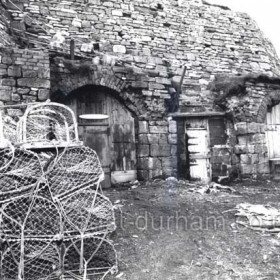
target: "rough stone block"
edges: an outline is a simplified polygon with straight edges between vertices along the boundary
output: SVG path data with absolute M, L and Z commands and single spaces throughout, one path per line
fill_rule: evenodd
M 260 125 L 259 123 L 251 122 L 253 123 L 248 123 L 247 125 L 248 133 L 259 133 L 260 131 Z
M 139 180 L 143 180 L 145 181 L 149 180 L 149 171 L 147 170 L 138 170 L 137 172 L 138 178 Z
M 248 153 L 248 146 L 246 145 L 235 145 L 234 149 L 234 153 L 237 154 L 244 154 Z
M 147 133 L 145 134 L 149 133 L 149 131 L 148 122 L 146 121 L 139 121 L 139 133 L 145 133 L 143 134 Z
M 236 134 L 239 135 L 243 135 L 248 133 L 247 124 L 246 122 L 240 122 L 235 124 Z
M 30 89 L 28 88 L 17 88 L 17 93 L 20 95 L 25 95 L 29 93 L 30 91 Z
M 247 135 L 243 135 L 245 136 L 237 136 L 239 146 L 240 145 L 247 145 L 249 140 Z
M 122 17 L 123 15 L 123 14 L 122 10 L 112 10 L 112 16 L 118 16 Z
M 151 126 L 149 127 L 150 133 L 163 134 L 168 133 L 168 126 Z
M 173 156 L 177 155 L 177 145 L 172 145 L 171 148 L 171 155 Z
M 177 134 L 169 134 L 168 137 L 168 143 L 171 144 L 177 144 Z
M 6 69 L 1 69 L 0 67 L 0 76 L 5 75 L 9 74 L 8 73 L 8 70 Z
M 49 90 L 45 89 L 39 89 L 38 94 L 38 100 L 40 101 L 44 101 L 48 99 L 49 97 Z
M 258 143 L 260 144 L 265 143 L 266 139 L 265 138 L 265 134 L 257 133 L 259 134 L 255 134 L 249 137 L 250 144 L 251 143 Z
M 9 116 L 13 117 L 17 116 L 18 117 L 23 115 L 23 114 L 22 110 L 18 109 L 7 109 L 7 112 Z
M 172 133 L 176 134 L 177 132 L 177 122 L 173 120 L 171 121 L 169 121 L 169 132 Z
M 125 54 L 126 52 L 126 47 L 122 45 L 114 45 L 113 48 L 113 52 L 116 53 L 120 53 Z
M 237 155 L 233 154 L 232 157 L 232 164 L 235 165 L 240 163 L 240 159 Z
M 168 145 L 151 145 L 151 156 L 167 157 L 171 155 L 171 147 Z
M 261 163 L 257 164 L 257 173 L 260 174 L 269 174 L 271 172 L 270 169 L 269 162 L 263 162 L 265 163 Z
M 149 83 L 149 89 L 151 90 L 156 89 L 161 90 L 165 89 L 165 86 L 161 84 L 155 83 L 151 83 L 153 82 Z
M 177 166 L 177 158 L 175 157 L 169 157 L 167 158 L 163 158 L 162 161 L 162 165 L 163 169 L 166 168 L 176 168 Z
M 148 157 L 149 155 L 149 149 L 150 151 L 149 147 L 150 149 L 149 145 L 145 145 L 144 143 L 144 145 L 138 144 L 138 156 L 141 157 Z
M 21 101 L 21 96 L 17 94 L 12 94 L 12 101 L 18 102 Z
M 13 65 L 15 66 L 10 66 L 8 69 L 8 76 L 15 77 L 21 77 L 21 68 L 22 67 L 18 66 Z
M 41 88 L 50 88 L 50 81 L 48 80 L 36 78 L 20 78 L 22 79 L 18 79 L 18 85 L 22 87 L 26 87 Z
M 138 138 L 139 142 L 139 144 L 149 144 L 149 143 L 148 139 L 147 134 L 139 134 Z
M 159 144 L 162 145 L 167 145 L 168 143 L 168 139 L 167 134 L 159 134 Z
M 25 78 L 36 78 L 38 75 L 38 71 L 31 70 L 27 70 L 23 69 L 22 72 L 22 76 Z
M 158 158 L 154 157 L 146 157 L 144 158 L 139 158 L 137 162 L 138 168 L 141 169 L 151 170 L 156 169 L 161 169 L 161 162 Z
M 8 86 L 12 87 L 16 85 L 16 80 L 12 78 L 5 78 L 1 80 L 2 85 L 4 86 Z
M 241 164 L 244 164 L 249 165 L 253 162 L 251 162 L 251 158 L 249 154 L 241 154 L 240 156 L 240 160 Z
M 254 164 L 259 163 L 259 155 L 257 154 L 252 154 L 251 156 L 251 160 L 252 164 Z
M 147 135 L 149 143 L 150 144 L 158 144 L 159 142 L 159 134 L 149 134 Z
M 162 173 L 163 176 L 166 177 L 176 176 L 176 171 L 172 168 L 163 168 Z
M 255 165 L 251 164 L 247 165 L 249 164 L 241 164 L 240 167 L 241 174 L 246 175 L 252 174 L 256 174 L 257 173 L 257 169 Z
M 5 56 L 3 57 L 2 58 L 2 63 L 5 64 L 10 65 L 14 62 L 13 61 L 12 57 L 9 57 Z
M 11 91 L 9 90 L 2 90 L 0 86 L 0 101 L 10 101 L 11 99 Z

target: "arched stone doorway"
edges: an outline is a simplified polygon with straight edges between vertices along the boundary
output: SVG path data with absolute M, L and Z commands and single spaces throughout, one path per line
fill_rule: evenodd
M 90 147 L 96 151 L 99 157 L 105 173 L 105 179 L 104 186 L 108 187 L 112 184 L 134 180 L 137 178 L 136 161 L 135 132 L 135 123 L 133 114 L 123 104 L 117 97 L 117 94 L 112 90 L 106 87 L 100 86 L 83 86 L 71 92 L 62 102 L 72 108 L 76 115 L 78 121 L 79 135 L 85 145 Z M 78 117 L 83 114 L 105 114 L 110 117 L 105 120 L 84 120 Z

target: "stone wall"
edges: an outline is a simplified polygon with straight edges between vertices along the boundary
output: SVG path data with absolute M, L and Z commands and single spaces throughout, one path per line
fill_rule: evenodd
M 138 150 L 138 170 L 139 178 L 141 179 L 158 177 L 159 176 L 167 177 L 172 176 L 177 176 L 177 126 L 175 121 L 169 120 L 163 120 L 159 121 L 139 121 Z
M 26 102 L 44 101 L 49 98 L 50 81 L 49 58 L 47 51 L 39 51 L 24 49 L 0 48 L 0 102 L 7 104 Z
M 272 76 L 280 73 L 280 64 L 272 45 L 263 35 L 254 21 L 245 14 L 236 12 L 200 1 L 177 1 L 127 0 L 117 1 L 91 0 L 87 1 L 75 0 L 64 2 L 55 0 L 45 1 L 36 0 L 18 4 L 25 10 L 23 15 L 13 9 L 13 25 L 19 30 L 24 30 L 30 46 L 50 46 L 69 53 L 69 42 L 71 37 L 75 39 L 77 52 L 92 56 L 114 55 L 125 64 L 134 66 L 139 72 L 148 71 L 150 79 L 147 85 L 143 90 L 143 97 L 155 100 L 159 103 L 164 103 L 169 97 L 168 90 L 170 83 L 177 84 L 183 71 L 182 65 L 186 66 L 187 70 L 180 99 L 180 111 L 200 111 L 217 109 L 213 104 L 213 94 L 207 89 L 207 85 L 213 80 L 216 74 L 238 75 L 249 73 L 265 73 Z
M 0 49 L 0 101 L 7 103 L 47 100 L 51 90 L 51 97 L 61 94 L 66 96 L 78 88 L 87 85 L 100 85 L 112 89 L 123 104 L 133 112 L 138 124 L 137 141 L 138 168 L 140 177 L 146 179 L 158 176 L 183 175 L 186 169 L 185 164 L 180 165 L 177 171 L 177 160 L 186 156 L 186 144 L 183 137 L 177 137 L 184 133 L 184 120 L 177 121 L 177 131 L 175 123 L 168 118 L 173 103 L 179 103 L 178 112 L 204 112 L 225 110 L 229 116 L 231 125 L 227 127 L 229 142 L 225 145 L 211 147 L 213 172 L 214 176 L 225 175 L 240 170 L 244 174 L 255 174 L 261 170 L 260 164 L 267 164 L 264 152 L 259 151 L 264 144 L 262 128 L 251 128 L 254 123 L 264 124 L 267 107 L 280 101 L 280 89 L 276 83 L 266 80 L 246 80 L 235 93 L 213 90 L 209 86 L 220 73 L 229 76 L 245 75 L 249 73 L 263 74 L 267 77 L 277 77 L 280 73 L 280 63 L 272 45 L 263 35 L 254 21 L 245 14 L 231 11 L 227 8 L 208 4 L 200 0 L 167 0 L 161 1 L 153 0 L 82 0 L 60 1 L 56 0 L 42 1 L 24 1 L 18 0 L 0 7 L 0 32 L 9 44 L 13 41 L 8 34 L 12 34 L 20 48 Z M 69 61 L 70 38 L 75 40 L 75 61 Z M 181 89 L 178 87 L 184 66 L 186 70 Z M 245 132 L 241 132 L 241 126 L 246 126 Z M 256 166 L 247 171 L 251 164 Z M 46 49 L 51 49 L 51 57 Z
M 15 46 L 14 41 L 11 35 L 10 28 L 9 30 L 10 20 L 10 16 L 11 16 L 6 9 L 6 8 L 1 1 L 0 4 L 0 39 L 1 37 L 0 43 L 0 47 L 2 47 Z
M 235 124 L 238 144 L 234 148 L 235 153 L 240 160 L 240 171 L 242 175 L 262 175 L 270 173 L 269 160 L 267 153 L 267 148 L 265 134 L 266 126 L 264 123 L 246 122 L 240 122 Z
M 88 85 L 103 86 L 114 91 L 114 96 L 131 111 L 137 122 L 136 129 L 137 166 L 139 179 L 150 179 L 161 176 L 165 177 L 177 175 L 177 131 L 176 122 L 166 116 L 166 111 L 165 104 L 150 96 L 149 92 L 149 84 L 152 80 L 146 72 L 139 73 L 122 66 L 112 66 L 101 64 L 96 65 L 88 64 L 87 60 L 74 62 L 58 56 L 51 58 L 51 98 L 55 100 L 58 99 L 62 100 L 74 91 Z
M 217 103 L 224 107 L 228 114 L 233 119 L 234 125 L 234 130 L 231 134 L 236 136 L 236 143 L 231 145 L 234 149 L 234 161 L 239 163 L 240 173 L 247 176 L 252 175 L 269 174 L 270 171 L 268 153 L 268 149 L 266 141 L 266 122 L 267 110 L 274 105 L 279 104 L 280 100 L 280 78 L 270 78 L 262 76 L 249 76 L 240 78 L 239 82 L 235 82 L 229 81 L 230 85 L 223 85 L 224 90 L 219 93 L 222 98 L 219 98 Z M 225 94 L 225 89 L 227 89 L 227 94 Z

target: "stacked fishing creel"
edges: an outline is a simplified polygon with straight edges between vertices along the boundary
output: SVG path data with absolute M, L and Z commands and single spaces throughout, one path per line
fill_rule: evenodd
M 72 111 L 60 104 L 52 103 L 44 103 L 29 107 L 17 125 L 15 145 L 21 148 L 14 149 L 11 145 L 12 152 L 7 148 L 0 150 L 5 156 L 0 163 L 0 179 L 5 183 L 0 191 L 0 208 L 0 278 L 4 280 L 65 279 L 103 279 L 109 273 L 117 269 L 116 252 L 112 244 L 107 237 L 109 233 L 115 230 L 115 220 L 112 203 L 102 194 L 100 183 L 104 178 L 104 174 L 97 156 L 93 150 L 85 147 L 78 141 L 76 121 Z

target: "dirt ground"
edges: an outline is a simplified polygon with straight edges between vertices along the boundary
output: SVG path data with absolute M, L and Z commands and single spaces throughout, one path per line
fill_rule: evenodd
M 117 230 L 110 236 L 114 242 L 118 253 L 119 271 L 116 275 L 107 277 L 107 279 L 134 280 L 157 280 L 216 279 L 223 280 L 227 279 L 264 280 L 280 279 L 280 235 L 256 231 L 237 224 L 234 208 L 240 203 L 246 202 L 256 204 L 270 205 L 280 209 L 280 182 L 245 180 L 230 184 L 236 191 L 220 191 L 215 193 L 203 194 L 195 191 L 199 185 L 195 186 L 187 182 L 159 181 L 151 183 L 142 184 L 137 187 L 119 187 L 115 189 L 106 190 L 105 194 L 109 196 L 116 208 Z

